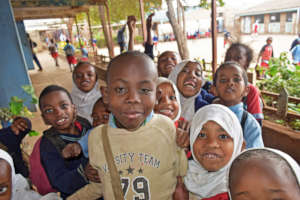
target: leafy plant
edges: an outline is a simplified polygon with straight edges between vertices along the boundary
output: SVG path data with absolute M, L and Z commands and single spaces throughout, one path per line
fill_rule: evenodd
M 22 99 L 16 96 L 12 96 L 10 102 L 9 101 L 9 106 L 8 108 L 4 107 L 5 108 L 0 108 L 0 120 L 3 121 L 8 122 L 12 122 L 15 116 L 26 117 L 31 117 L 33 116 L 32 112 L 30 112 L 28 108 L 24 105 L 25 99 Z M 36 104 L 38 103 L 38 99 L 35 94 L 34 92 L 34 88 L 32 86 L 28 85 L 26 85 L 22 86 L 22 88 L 31 98 L 31 102 L 32 104 Z M 33 130 L 29 132 L 30 137 L 31 136 L 35 136 L 40 134 L 39 133 Z
M 272 58 L 269 63 L 269 68 L 266 72 L 266 78 L 260 82 L 258 84 L 261 89 L 273 92 L 278 93 L 283 89 L 281 88 L 286 88 L 290 96 L 293 96 L 300 97 L 300 66 L 296 66 L 292 64 L 292 62 L 288 59 L 287 52 L 282 52 L 284 53 L 281 53 L 279 58 Z

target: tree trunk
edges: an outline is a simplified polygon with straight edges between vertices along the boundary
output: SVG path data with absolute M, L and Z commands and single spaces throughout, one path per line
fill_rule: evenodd
M 179 24 L 178 23 L 175 16 L 175 13 L 173 5 L 173 0 L 166 0 L 168 6 L 168 10 L 167 15 L 171 24 L 175 36 L 175 40 L 176 39 L 179 52 L 180 55 L 182 59 L 189 59 L 189 51 L 187 45 L 187 41 L 186 34 L 183 30 L 182 26 Z
M 104 5 L 100 5 L 99 8 L 99 13 L 102 26 L 105 39 L 106 43 L 109 53 L 110 58 L 113 58 L 114 56 L 114 48 L 112 39 L 109 32 L 109 27 L 107 23 L 108 18 L 107 20 L 105 13 L 106 13 L 105 8 L 105 6 Z
M 69 37 L 70 42 L 73 44 L 73 36 L 72 27 L 74 22 L 74 18 L 69 18 L 69 19 L 66 24 L 68 29 Z

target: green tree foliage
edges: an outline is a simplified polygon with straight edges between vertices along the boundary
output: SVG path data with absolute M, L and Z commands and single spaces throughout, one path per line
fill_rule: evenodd
M 201 0 L 199 4 L 199 6 L 203 8 L 210 9 L 211 7 L 211 0 Z M 224 0 L 216 0 L 217 6 L 221 6 L 220 7 L 224 6 Z
M 133 15 L 137 17 L 138 18 L 140 18 L 140 13 L 139 0 L 108 0 L 108 4 L 111 22 L 119 22 L 122 20 L 126 20 L 128 15 Z M 151 10 L 159 8 L 161 5 L 162 0 L 144 0 L 144 9 L 145 13 L 150 12 Z M 89 8 L 89 13 L 91 20 L 91 25 L 99 25 L 101 24 L 99 16 L 99 11 L 97 6 L 94 6 Z M 87 18 L 86 14 L 85 13 L 81 13 L 77 15 L 77 20 L 80 22 L 84 22 Z

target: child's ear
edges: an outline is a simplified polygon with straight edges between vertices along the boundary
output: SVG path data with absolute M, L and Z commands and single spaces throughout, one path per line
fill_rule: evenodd
M 243 97 L 245 97 L 249 94 L 250 88 L 248 84 L 245 88 L 243 95 Z
M 209 92 L 213 94 L 214 96 L 218 96 L 216 88 L 214 85 L 211 85 Z
M 242 149 L 240 150 L 244 151 L 246 148 L 246 142 L 247 141 L 243 140 Z
M 107 86 L 103 86 L 99 89 L 101 89 L 101 91 L 103 99 L 103 103 L 108 105 L 109 101 L 108 100 L 108 87 Z

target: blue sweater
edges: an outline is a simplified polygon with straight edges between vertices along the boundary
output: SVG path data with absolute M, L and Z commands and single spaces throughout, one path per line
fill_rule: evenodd
M 1 129 L 0 132 L 0 142 L 7 147 L 7 149 L 8 153 L 12 156 L 16 173 L 21 173 L 24 177 L 28 177 L 29 173 L 28 169 L 22 157 L 22 155 L 20 145 L 23 139 L 26 135 L 31 129 L 31 124 L 30 120 L 26 119 L 27 120 L 27 124 L 29 128 L 24 131 L 22 131 L 17 135 L 13 132 L 10 126 L 6 128 Z
M 199 109 L 204 106 L 212 103 L 212 101 L 216 98 L 211 94 L 206 91 L 207 90 L 202 89 L 201 90 L 200 94 L 196 97 L 195 102 L 195 112 Z
M 262 137 L 262 131 L 260 126 L 254 117 L 249 113 L 247 113 L 247 119 L 244 126 L 244 138 L 246 142 L 246 148 L 263 147 L 264 147 L 264 145 Z M 243 107 L 243 103 L 239 103 L 239 104 L 232 106 L 229 107 L 229 109 L 235 113 L 239 120 L 241 122 L 244 109 Z
M 64 159 L 50 140 L 45 137 L 43 137 L 41 141 L 40 148 L 41 160 L 50 182 L 53 188 L 57 189 L 61 193 L 61 197 L 65 199 L 67 197 L 75 192 L 79 189 L 86 185 L 88 181 L 84 174 L 84 169 L 89 160 L 82 155 L 82 154 L 78 157 L 67 160 Z M 60 136 L 66 144 L 77 141 L 85 134 L 78 135 L 64 134 L 60 134 Z

